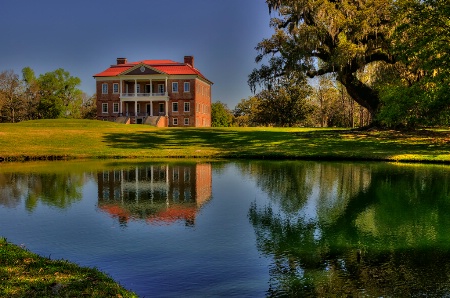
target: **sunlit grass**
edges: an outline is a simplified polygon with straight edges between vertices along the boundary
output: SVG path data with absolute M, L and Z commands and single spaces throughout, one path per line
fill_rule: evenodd
M 0 158 L 8 160 L 91 158 L 215 158 L 332 159 L 384 160 L 401 161 L 450 162 L 450 131 L 445 129 L 435 130 L 422 130 L 412 133 L 403 133 L 395 131 L 371 131 L 361 132 L 344 129 L 281 128 L 156 128 L 144 125 L 127 125 L 91 120 L 39 120 L 12 124 L 0 124 Z
M 0 237 L 0 297 L 138 297 L 135 294 L 126 290 L 116 283 L 109 277 L 95 269 L 87 268 L 83 268 L 63 260 L 51 260 L 48 258 L 41 257 L 13 244 L 9 243 L 4 239 Z

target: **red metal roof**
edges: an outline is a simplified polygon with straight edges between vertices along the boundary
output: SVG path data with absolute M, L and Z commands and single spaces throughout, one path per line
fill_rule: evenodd
M 141 61 L 133 62 L 129 62 L 125 64 L 116 65 L 112 65 L 107 69 L 93 76 L 96 77 L 108 77 L 117 76 L 136 66 L 141 64 L 145 65 L 169 75 L 197 75 L 202 78 L 208 81 L 210 81 L 202 75 L 200 71 L 188 64 L 184 63 L 177 62 L 170 60 L 143 60 Z

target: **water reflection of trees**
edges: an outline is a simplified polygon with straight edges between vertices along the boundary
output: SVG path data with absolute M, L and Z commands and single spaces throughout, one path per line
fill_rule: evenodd
M 256 230 L 258 250 L 273 258 L 272 275 L 268 296 L 409 296 L 448 296 L 450 292 L 450 279 L 448 274 L 450 267 L 450 234 L 448 230 L 450 222 L 450 169 L 442 167 L 376 165 L 314 164 L 292 162 L 292 166 L 288 163 L 268 163 L 252 164 L 248 172 L 256 177 L 262 189 L 269 193 L 273 202 L 271 206 L 251 205 L 248 217 Z M 311 201 L 315 202 L 316 216 L 309 216 L 303 211 L 311 207 Z M 287 168 L 284 174 L 283 166 Z
M 212 172 L 210 163 L 188 164 L 180 165 L 158 164 L 145 165 L 128 168 L 114 169 L 98 173 L 98 188 L 99 208 L 117 219 L 122 226 L 126 226 L 127 222 L 131 220 L 144 220 L 151 223 L 167 224 L 182 220 L 189 226 L 194 225 L 196 215 L 201 206 L 211 198 Z
M 66 208 L 74 202 L 82 199 L 81 189 L 85 181 L 85 176 L 82 174 L 60 173 L 56 174 L 42 173 L 15 173 L 8 172 L 4 173 L 0 173 L 0 204 L 9 207 L 16 207 L 24 200 L 26 208 L 32 212 L 39 202 L 43 204 L 60 208 Z

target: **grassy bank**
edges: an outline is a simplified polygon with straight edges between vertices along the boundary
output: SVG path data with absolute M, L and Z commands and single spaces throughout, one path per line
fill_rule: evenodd
M 83 268 L 62 260 L 52 260 L 41 257 L 22 248 L 7 242 L 5 239 L 0 238 L 0 297 L 138 297 L 135 294 L 126 290 L 117 284 L 109 277 L 95 269 L 87 268 Z
M 450 164 L 450 130 L 422 130 L 411 133 L 402 133 L 394 131 L 376 131 L 360 132 L 338 129 L 277 128 L 154 128 L 143 125 L 127 125 L 87 120 L 39 120 L 12 124 L 0 124 L 0 160 L 16 161 L 34 159 L 79 158 L 222 158 L 329 159 L 442 162 Z

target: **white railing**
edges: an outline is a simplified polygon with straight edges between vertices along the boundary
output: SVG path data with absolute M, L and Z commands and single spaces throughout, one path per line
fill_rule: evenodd
M 123 93 L 122 92 L 121 97 L 151 97 L 164 96 L 168 96 L 168 94 L 167 92 L 163 92 L 161 93 Z

